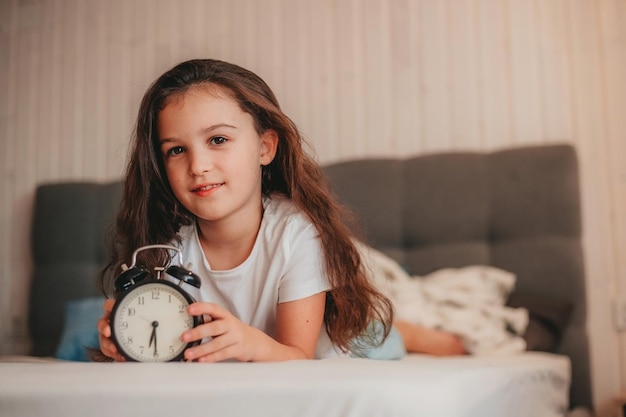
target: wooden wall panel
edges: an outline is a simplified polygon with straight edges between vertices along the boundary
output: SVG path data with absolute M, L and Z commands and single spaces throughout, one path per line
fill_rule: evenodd
M 509 64 L 510 70 L 511 102 L 512 136 L 515 141 L 522 143 L 537 142 L 543 140 L 539 76 L 538 41 L 538 24 L 536 16 L 536 4 L 531 1 L 508 0 L 505 4 L 505 8 L 510 26 L 509 35 L 510 53 L 510 60 Z
M 446 26 L 448 31 L 449 69 L 450 74 L 449 95 L 449 105 L 446 110 L 450 115 L 450 140 L 455 149 L 480 149 L 483 138 L 483 115 L 481 106 L 482 100 L 481 63 L 478 58 L 480 49 L 477 43 L 479 32 L 477 21 L 477 8 L 474 0 L 463 0 L 447 6 Z
M 626 381 L 626 337 L 613 329 L 609 300 L 616 294 L 626 296 L 626 262 L 618 254 L 626 252 L 626 118 L 622 117 L 626 102 L 626 6 L 624 0 L 263 0 L 8 0 L 0 1 L 0 227 L 3 232 L 0 243 L 0 353 L 26 351 L 25 322 L 18 319 L 25 311 L 30 272 L 29 229 L 34 189 L 39 182 L 65 180 L 107 180 L 121 177 L 140 97 L 155 77 L 181 60 L 205 55 L 234 62 L 257 72 L 272 86 L 284 109 L 300 127 L 322 163 L 364 156 L 410 155 L 449 150 L 487 150 L 534 143 L 572 142 L 577 146 L 580 158 L 595 396 L 597 402 L 607 401 Z
M 351 153 L 364 154 L 363 142 L 354 139 L 364 137 L 366 130 L 364 101 L 357 99 L 359 93 L 363 88 L 363 74 L 357 70 L 363 58 L 359 45 L 360 33 L 357 32 L 362 18 L 355 13 L 354 2 L 344 1 L 335 3 L 331 19 L 332 36 L 330 40 L 333 48 L 330 65 L 334 80 L 334 87 L 330 96 L 332 108 L 331 112 L 336 129 L 332 140 L 335 144 L 336 155 L 329 156 L 329 159 L 338 159 L 338 155 L 343 155 Z M 286 97 L 291 97 L 290 91 L 285 91 Z M 315 137 L 311 137 L 312 142 L 319 143 Z
M 422 71 L 420 82 L 419 97 L 422 103 L 422 125 L 420 131 L 423 136 L 421 143 L 424 151 L 433 152 L 452 149 L 450 106 L 450 55 L 447 25 L 448 7 L 455 7 L 447 2 L 433 2 L 425 1 L 420 3 L 418 27 L 420 28 L 421 46 L 419 58 Z
M 547 2 L 542 0 L 535 0 L 538 53 L 537 57 L 539 74 L 540 102 L 542 125 L 542 138 L 546 141 L 560 141 L 572 139 L 571 118 L 570 68 L 568 64 L 568 46 L 566 26 L 565 0 L 556 0 Z
M 597 21 L 601 31 L 599 51 L 601 55 L 600 64 L 604 73 L 603 82 L 603 125 L 607 139 L 606 151 L 607 155 L 608 176 L 609 220 L 612 234 L 611 241 L 615 255 L 613 259 L 615 279 L 612 283 L 613 294 L 626 300 L 626 259 L 623 255 L 626 248 L 626 119 L 624 111 L 626 107 L 626 81 L 623 76 L 626 65 L 626 32 L 623 28 L 626 21 L 626 1 L 612 0 L 596 3 Z M 622 388 L 626 383 L 626 334 L 622 333 L 619 345 Z
M 477 16 L 479 32 L 477 42 L 481 71 L 480 76 L 481 94 L 482 102 L 480 103 L 483 129 L 482 128 L 481 148 L 488 149 L 505 144 L 511 144 L 516 142 L 512 119 L 511 71 L 510 54 L 509 16 L 503 0 L 477 0 Z
M 8 2 L 0 2 L 0 122 L 0 163 L 3 168 L 0 177 L 0 230 L 10 234 L 10 227 L 13 220 L 12 209 L 12 180 L 7 162 L 13 157 L 14 142 L 8 139 L 13 136 L 14 123 L 8 123 L 12 116 L 12 105 L 14 100 L 15 86 L 11 86 L 13 79 L 16 62 L 13 54 L 15 37 L 10 35 L 15 31 L 13 26 L 17 24 L 17 20 L 13 16 L 16 11 L 12 4 Z M 4 352 L 11 348 L 14 340 L 12 333 L 9 329 L 13 325 L 12 297 L 12 285 L 7 286 L 6 279 L 1 282 L 4 288 L 0 293 L 0 345 Z M 0 239 L 0 276 L 5 277 L 10 273 L 10 251 L 11 243 L 9 238 Z
M 306 18 L 300 22 L 304 23 L 301 29 L 306 34 L 316 34 L 312 36 L 304 36 L 307 52 L 305 62 L 308 67 L 309 75 L 308 80 L 302 79 L 299 80 L 307 85 L 304 93 L 309 99 L 310 104 L 307 110 L 307 123 L 305 131 L 309 134 L 311 142 L 315 147 L 318 156 L 323 160 L 327 159 L 337 150 L 335 133 L 332 129 L 336 119 L 336 113 L 330 116 L 330 109 L 335 109 L 333 103 L 333 62 L 334 38 L 333 34 L 335 28 L 332 24 L 330 2 L 327 0 L 316 3 L 307 2 L 305 8 Z M 313 105 L 316 103 L 324 105 Z
M 597 308 L 604 303 L 608 305 L 615 287 L 615 248 L 612 243 L 612 233 L 609 180 L 610 162 L 606 157 L 610 151 L 604 124 L 603 85 L 605 80 L 602 68 L 601 58 L 600 29 L 593 2 L 566 2 L 567 29 L 569 54 L 572 122 L 572 136 L 582 156 L 581 163 L 583 176 L 581 186 L 585 197 L 582 206 L 585 217 L 583 232 L 586 238 L 585 242 L 588 290 L 588 299 L 591 307 L 588 313 L 588 324 L 598 334 L 605 334 L 605 343 L 592 345 L 594 376 L 594 388 L 600 392 L 609 392 L 620 384 L 619 372 L 615 372 L 615 366 L 618 356 L 617 338 L 614 332 L 610 308 Z M 614 358 L 611 363 L 601 358 Z
M 392 70 L 390 92 L 392 101 L 390 105 L 392 113 L 391 134 L 397 147 L 401 147 L 405 153 L 412 153 L 416 150 L 421 148 L 421 131 L 417 131 L 416 126 L 423 126 L 424 120 L 419 98 L 420 85 L 419 81 L 422 71 L 420 53 L 421 38 L 418 25 L 420 13 L 417 2 L 409 0 L 395 2 L 395 7 L 390 8 L 390 19 L 393 23 L 390 27 L 390 61 L 394 66 Z
M 356 39 L 356 47 L 364 50 L 360 67 L 363 72 L 361 97 L 364 101 L 364 154 L 373 154 L 383 156 L 395 153 L 399 150 L 396 139 L 392 133 L 392 111 L 390 94 L 392 90 L 391 85 L 391 70 L 393 66 L 390 53 L 390 39 L 389 2 L 382 0 L 369 0 L 359 3 L 359 12 L 362 19 L 359 35 Z M 341 32 L 336 35 L 341 37 Z

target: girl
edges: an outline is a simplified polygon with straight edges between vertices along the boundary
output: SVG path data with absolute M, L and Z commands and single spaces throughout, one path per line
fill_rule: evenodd
M 264 81 L 251 72 L 232 64 L 214 60 L 193 60 L 178 65 L 158 78 L 145 94 L 141 104 L 125 179 L 124 191 L 111 248 L 112 256 L 102 283 L 104 291 L 111 292 L 112 278 L 135 249 L 148 244 L 173 243 L 181 247 L 184 259 L 203 280 L 202 287 L 193 297 L 201 301 L 190 306 L 190 314 L 211 317 L 211 321 L 183 334 L 185 342 L 210 338 L 207 342 L 186 351 L 185 359 L 203 361 L 234 359 L 245 361 L 264 361 L 314 357 L 320 335 L 327 349 L 318 351 L 318 356 L 351 351 L 353 339 L 365 335 L 369 322 L 381 323 L 383 336 L 389 333 L 392 314 L 390 303 L 365 279 L 357 251 L 343 222 L 343 212 L 331 197 L 322 171 L 303 150 L 303 140 L 293 122 L 282 112 L 274 95 Z M 121 360 L 111 340 L 108 319 L 113 301 L 105 302 L 106 315 L 99 323 L 101 351 L 108 357 Z M 142 251 L 140 263 L 149 269 L 167 262 L 166 251 Z
M 112 257 L 102 276 L 101 287 L 107 293 L 111 293 L 112 280 L 137 247 L 158 243 L 179 245 L 183 254 L 183 262 L 202 278 L 202 287 L 192 294 L 197 301 L 189 307 L 189 313 L 209 318 L 203 324 L 181 335 L 185 342 L 209 340 L 185 351 L 185 359 L 210 362 L 231 359 L 242 361 L 272 361 L 310 358 L 346 354 L 384 358 L 398 357 L 405 353 L 398 333 L 380 349 L 391 330 L 392 305 L 366 278 L 359 254 L 345 225 L 346 213 L 333 199 L 322 171 L 303 149 L 304 141 L 293 122 L 282 112 L 274 95 L 264 81 L 250 71 L 229 63 L 208 59 L 183 62 L 159 77 L 146 92 L 141 103 L 125 178 L 123 195 L 110 250 Z M 101 351 L 108 359 L 123 360 L 110 339 L 111 332 L 108 320 L 114 300 L 106 300 L 104 315 L 98 324 Z M 167 264 L 167 251 L 141 251 L 138 262 L 148 269 Z

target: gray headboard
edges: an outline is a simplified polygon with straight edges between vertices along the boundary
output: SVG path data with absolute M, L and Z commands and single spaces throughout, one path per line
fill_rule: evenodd
M 64 320 L 64 310 L 66 301 L 101 295 L 97 289 L 96 280 L 106 261 L 104 237 L 106 231 L 113 220 L 121 194 L 121 183 L 70 182 L 43 184 L 38 187 L 36 193 L 32 229 L 32 250 L 34 265 L 30 294 L 30 305 L 29 326 L 32 343 L 32 354 L 36 356 L 53 356 L 60 339 Z
M 411 268 L 413 273 L 421 275 L 442 267 L 456 267 L 473 264 L 489 264 L 514 272 L 518 278 L 517 289 L 562 297 L 576 304 L 573 316 L 565 332 L 559 351 L 573 359 L 572 404 L 591 406 L 588 345 L 585 324 L 585 285 L 581 244 L 581 218 L 576 153 L 570 145 L 512 149 L 491 153 L 449 153 L 402 159 L 373 159 L 345 162 L 325 168 L 340 199 L 361 216 L 369 242 Z M 34 264 L 30 305 L 30 329 L 34 356 L 53 356 L 62 331 L 64 306 L 67 301 L 97 295 L 95 280 L 106 259 L 103 239 L 106 228 L 112 221 L 121 193 L 121 183 L 60 183 L 39 185 L 36 195 L 32 235 Z
M 553 296 L 575 304 L 572 315 L 557 352 L 570 356 L 573 365 L 572 406 L 591 406 L 591 397 L 588 342 L 585 324 L 586 318 L 585 281 L 581 237 L 581 218 L 577 156 L 571 145 L 552 145 L 515 148 L 490 153 L 460 152 L 425 155 L 404 159 L 366 159 L 341 162 L 325 168 L 339 200 L 358 214 L 368 243 L 393 257 L 416 275 L 424 275 L 440 268 L 481 264 L 495 266 L 515 273 L 517 277 L 516 292 Z

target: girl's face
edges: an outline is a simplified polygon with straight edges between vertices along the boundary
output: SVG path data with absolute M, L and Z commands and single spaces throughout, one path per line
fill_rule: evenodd
M 158 132 L 166 173 L 172 190 L 181 204 L 202 221 L 214 222 L 231 219 L 236 224 L 247 219 L 257 219 L 261 211 L 261 166 L 269 164 L 275 156 L 278 139 L 275 131 L 269 130 L 260 135 L 256 132 L 252 116 L 242 111 L 236 101 L 219 86 L 198 86 L 191 88 L 184 93 L 170 98 L 158 116 Z

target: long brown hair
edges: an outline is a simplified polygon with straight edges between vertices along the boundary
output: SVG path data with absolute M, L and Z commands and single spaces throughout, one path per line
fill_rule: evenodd
M 217 60 L 204 59 L 183 62 L 163 74 L 149 87 L 142 100 L 132 141 L 125 179 L 123 196 L 110 245 L 111 260 L 102 275 L 101 288 L 106 294 L 112 291 L 112 278 L 123 262 L 128 261 L 135 249 L 145 245 L 173 242 L 181 225 L 191 224 L 195 217 L 177 201 L 167 180 L 161 155 L 157 127 L 157 117 L 169 98 L 183 93 L 193 86 L 204 85 L 218 86 L 229 92 L 243 110 L 253 117 L 256 131 L 260 134 L 269 129 L 276 131 L 279 137 L 277 153 L 273 161 L 262 169 L 262 194 L 280 193 L 290 198 L 311 220 L 317 229 L 323 249 L 325 268 L 332 289 L 327 293 L 324 321 L 329 337 L 335 345 L 343 349 L 348 349 L 353 338 L 366 335 L 367 325 L 376 320 L 383 324 L 386 337 L 390 329 L 393 312 L 390 301 L 377 291 L 366 277 L 359 253 L 353 242 L 353 236 L 345 222 L 351 214 L 335 201 L 323 171 L 304 149 L 306 142 L 291 119 L 284 114 L 269 86 L 257 75 L 236 65 Z M 149 268 L 165 264 L 167 256 L 165 251 L 142 251 L 141 264 Z

